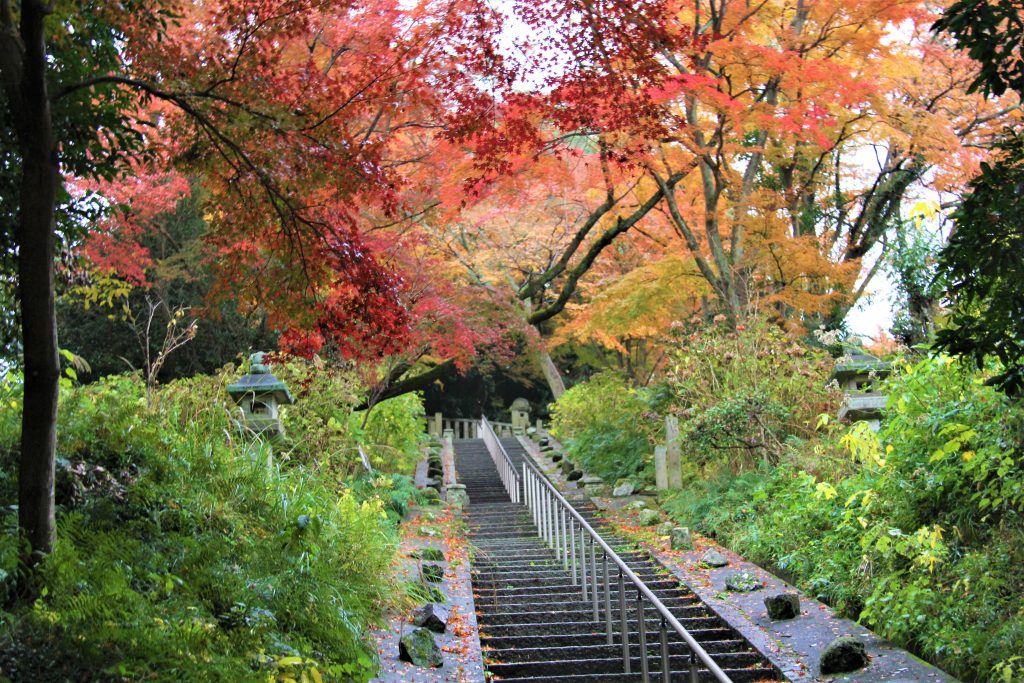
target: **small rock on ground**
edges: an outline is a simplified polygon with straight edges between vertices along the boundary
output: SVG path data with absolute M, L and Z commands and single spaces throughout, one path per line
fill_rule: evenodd
M 639 521 L 642 526 L 652 526 L 658 523 L 661 519 L 660 515 L 656 510 L 648 509 L 641 510 Z
M 409 554 L 413 558 L 436 562 L 441 562 L 445 560 L 444 552 L 441 549 L 433 547 L 426 547 Z
M 431 632 L 424 628 L 415 628 L 403 634 L 399 642 L 399 659 L 413 664 L 417 666 L 434 668 L 443 666 L 443 657 L 440 649 L 437 645 Z
M 869 663 L 864 644 L 854 637 L 850 636 L 842 636 L 832 641 L 825 649 L 821 656 L 819 666 L 821 674 L 825 675 L 830 674 L 851 672 L 862 668 Z
M 449 611 L 445 606 L 435 603 L 429 603 L 416 609 L 413 613 L 411 623 L 415 626 L 422 627 L 437 633 L 444 633 L 449 616 Z
M 746 571 L 735 572 L 726 577 L 725 585 L 728 590 L 739 592 L 748 592 L 756 590 L 762 587 L 761 581 L 751 573 Z
M 690 530 L 686 527 L 676 527 L 671 530 L 671 550 L 692 550 L 694 546 Z
M 612 494 L 613 497 L 626 497 L 632 495 L 635 490 L 635 486 L 632 482 L 626 481 L 620 484 L 613 489 Z
M 769 618 L 773 620 L 785 620 L 794 618 L 800 615 L 800 607 L 799 594 L 795 593 L 779 593 L 765 597 L 764 602 Z
M 706 565 L 717 568 L 727 566 L 729 563 L 727 559 L 719 552 L 714 550 L 708 550 L 701 558 L 701 562 Z

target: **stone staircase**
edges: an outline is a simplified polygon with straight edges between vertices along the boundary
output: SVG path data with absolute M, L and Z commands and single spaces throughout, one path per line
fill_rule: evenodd
M 511 681 L 548 681 L 552 683 L 621 682 L 643 681 L 640 658 L 640 624 L 634 599 L 626 602 L 632 674 L 624 674 L 616 577 L 612 577 L 612 621 L 615 633 L 614 644 L 607 644 L 603 611 L 595 622 L 591 603 L 583 601 L 580 588 L 572 584 L 571 575 L 537 535 L 525 506 L 511 503 L 482 439 L 456 443 L 456 467 L 459 482 L 465 485 L 471 503 L 466 510 L 474 553 L 471 577 L 487 671 L 497 679 Z M 743 639 L 646 553 L 636 550 L 605 527 L 588 499 L 572 504 L 666 606 L 734 682 L 779 680 L 779 673 Z M 659 633 L 660 622 L 652 608 L 644 612 L 651 680 L 662 681 Z M 667 640 L 673 682 L 687 680 L 691 653 L 673 631 Z M 516 439 L 500 440 L 516 467 L 521 469 L 526 453 Z M 709 672 L 701 670 L 700 681 L 715 680 Z

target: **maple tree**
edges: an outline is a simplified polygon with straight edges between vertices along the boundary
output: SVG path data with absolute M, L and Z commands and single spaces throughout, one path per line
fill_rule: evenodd
M 678 72 L 666 94 L 672 108 L 689 124 L 661 148 L 659 163 L 649 165 L 652 179 L 661 186 L 675 169 L 696 165 L 695 171 L 666 196 L 664 210 L 676 239 L 691 253 L 716 296 L 718 309 L 735 325 L 753 305 L 773 306 L 782 320 L 837 324 L 871 283 L 881 261 L 865 259 L 875 247 L 885 248 L 890 232 L 899 227 L 901 203 L 908 193 L 925 186 L 940 192 L 957 192 L 983 157 L 999 121 L 1014 110 L 1012 103 L 988 102 L 966 91 L 975 71 L 970 59 L 932 38 L 926 29 L 936 17 L 925 4 L 880 1 L 853 5 L 837 0 L 817 3 L 764 3 L 752 10 L 725 3 L 694 3 L 684 9 L 692 33 L 711 37 L 696 69 L 670 59 Z
M 502 77 L 467 101 L 468 106 L 491 114 L 466 118 L 446 130 L 446 137 L 466 154 L 449 165 L 450 182 L 439 192 L 443 206 L 456 208 L 436 222 L 442 252 L 462 263 L 477 284 L 506 294 L 519 305 L 525 323 L 544 332 L 545 324 L 564 310 L 585 274 L 616 239 L 636 226 L 662 199 L 661 187 L 638 187 L 639 170 L 635 162 L 650 150 L 650 140 L 668 132 L 674 124 L 652 95 L 667 75 L 660 57 L 661 49 L 690 50 L 690 37 L 672 29 L 669 1 L 605 2 L 599 8 L 586 1 L 540 1 L 515 3 L 503 18 L 514 26 L 525 27 L 522 40 L 506 34 L 511 58 L 504 61 Z M 535 351 L 556 398 L 565 386 L 542 342 Z
M 770 2 L 750 7 L 714 1 L 650 3 L 635 14 L 624 8 L 614 17 L 610 40 L 588 34 L 588 7 L 527 13 L 525 20 L 532 27 L 574 25 L 565 32 L 538 30 L 539 35 L 574 36 L 556 51 L 536 37 L 520 48 L 528 66 L 530 51 L 577 55 L 571 67 L 549 58 L 532 89 L 506 93 L 494 106 L 494 129 L 454 138 L 473 149 L 472 161 L 452 170 L 470 190 L 469 206 L 445 225 L 443 249 L 465 264 L 476 281 L 507 291 L 522 304 L 524 320 L 542 329 L 581 293 L 579 284 L 613 243 L 651 241 L 658 248 L 643 247 L 651 259 L 690 259 L 708 286 L 702 313 L 725 315 L 733 327 L 755 308 L 774 309 L 778 322 L 793 327 L 836 326 L 869 287 L 883 260 L 868 255 L 887 248 L 905 196 L 925 189 L 956 194 L 983 158 L 1001 121 L 1016 115 L 1015 101 L 989 102 L 966 91 L 976 68 L 968 57 L 931 38 L 926 29 L 937 16 L 924 4 L 885 0 L 853 6 L 842 0 L 814 4 Z M 649 331 L 652 320 L 644 315 L 659 304 L 637 300 L 633 315 L 637 331 Z M 541 357 L 556 397 L 561 385 L 542 347 Z M 620 353 L 621 342 L 597 331 L 604 346 Z M 577 325 L 574 334 L 596 330 L 600 325 Z M 500 156 L 492 133 L 503 134 Z M 629 312 L 616 300 L 621 318 Z M 629 46 L 614 42 L 625 35 Z
M 365 213 L 402 216 L 403 167 L 416 160 L 389 155 L 393 138 L 433 126 L 448 82 L 454 87 L 466 75 L 446 64 L 459 43 L 487 33 L 486 10 L 470 11 L 472 2 L 412 5 L 384 2 L 333 3 L 306 1 L 192 3 L 150 0 L 115 5 L 82 3 L 55 6 L 38 0 L 0 1 L 0 67 L 4 97 L 6 173 L 21 168 L 4 189 L 19 189 L 17 229 L 4 235 L 16 253 L 25 386 L 19 486 L 19 522 L 26 535 L 33 563 L 53 545 L 53 471 L 59 367 L 54 312 L 54 265 L 59 207 L 66 204 L 61 175 L 110 179 L 143 153 L 168 158 L 202 176 L 210 198 L 208 243 L 224 271 L 223 284 L 245 282 L 247 302 L 271 302 L 277 321 L 315 317 L 304 304 L 312 298 L 332 314 L 332 330 L 371 348 L 398 344 L 410 332 L 409 313 L 401 299 L 402 279 L 367 247 L 359 224 Z M 93 51 L 102 59 L 84 58 Z

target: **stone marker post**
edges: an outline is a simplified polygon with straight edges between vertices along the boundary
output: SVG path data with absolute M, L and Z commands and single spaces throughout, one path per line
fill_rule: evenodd
M 436 412 L 433 419 L 433 425 L 432 434 L 438 436 L 438 437 L 442 436 L 443 426 L 443 420 L 442 413 Z
M 681 461 L 681 446 L 679 438 L 679 431 L 678 418 L 673 415 L 667 415 L 665 421 L 667 455 L 666 456 L 667 482 L 669 488 L 681 488 L 682 484 Z
M 656 486 L 658 490 L 664 490 L 668 488 L 668 474 L 666 458 L 667 452 L 667 446 L 659 445 L 655 447 L 654 455 L 656 479 Z
M 442 441 L 442 450 L 441 454 L 443 477 L 443 485 L 446 489 L 450 486 L 456 483 L 453 440 L 453 430 L 444 430 Z

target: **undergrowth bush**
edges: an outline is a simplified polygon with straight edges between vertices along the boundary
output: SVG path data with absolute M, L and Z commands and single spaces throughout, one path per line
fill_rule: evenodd
M 834 428 L 817 441 L 805 441 L 783 454 L 783 463 L 738 475 L 727 468 L 706 480 L 694 469 L 684 489 L 670 494 L 663 501 L 672 516 L 789 578 L 850 617 L 862 620 L 878 632 L 969 681 L 1012 681 L 1024 676 L 1024 575 L 1019 569 L 1024 561 L 1024 406 L 984 385 L 982 377 L 943 357 L 902 364 L 882 388 L 891 397 L 880 433 L 875 434 L 862 422 L 850 428 Z M 841 447 L 851 467 L 822 465 L 821 470 L 836 473 L 833 477 L 815 476 L 792 464 L 836 453 Z
M 552 406 L 551 432 L 566 445 L 570 458 L 579 463 L 587 470 L 609 480 L 636 475 L 650 460 L 654 442 L 661 424 L 660 419 L 652 410 L 649 392 L 629 387 L 623 379 L 611 373 L 603 373 L 572 387 Z
M 833 366 L 827 354 L 794 341 L 775 325 L 753 317 L 735 333 L 712 327 L 694 332 L 672 351 L 664 383 L 671 396 L 672 409 L 679 417 L 685 458 L 703 465 L 725 463 L 735 471 L 757 467 L 761 461 L 777 462 L 791 440 L 812 437 L 814 420 L 819 413 L 833 413 L 839 405 L 840 393 L 825 382 Z
M 147 412 L 143 384 L 135 377 L 113 377 L 64 393 L 60 407 L 58 458 L 58 539 L 54 552 L 43 560 L 37 578 L 39 598 L 0 613 L 0 671 L 11 680 L 162 680 L 287 680 L 315 670 L 327 680 L 367 680 L 376 667 L 366 628 L 398 594 L 390 570 L 397 543 L 394 521 L 415 496 L 408 478 L 393 472 L 345 485 L 336 475 L 341 470 L 312 467 L 305 457 L 267 459 L 267 447 L 235 424 L 224 388 L 230 373 L 182 380 L 161 389 L 159 412 Z M 318 422 L 321 406 L 332 405 L 347 440 L 355 439 L 347 428 L 353 403 L 337 392 L 355 385 L 337 378 L 312 381 L 291 414 L 300 448 L 343 443 L 328 419 Z M 0 491 L 6 511 L 17 500 L 11 472 L 16 472 L 18 385 L 7 382 L 0 400 L 5 407 L 0 423 Z M 7 533 L 0 544 L 0 569 L 17 573 L 16 519 L 6 514 Z M 391 414 L 392 421 L 417 404 L 407 400 Z M 410 440 L 393 448 L 412 447 Z

